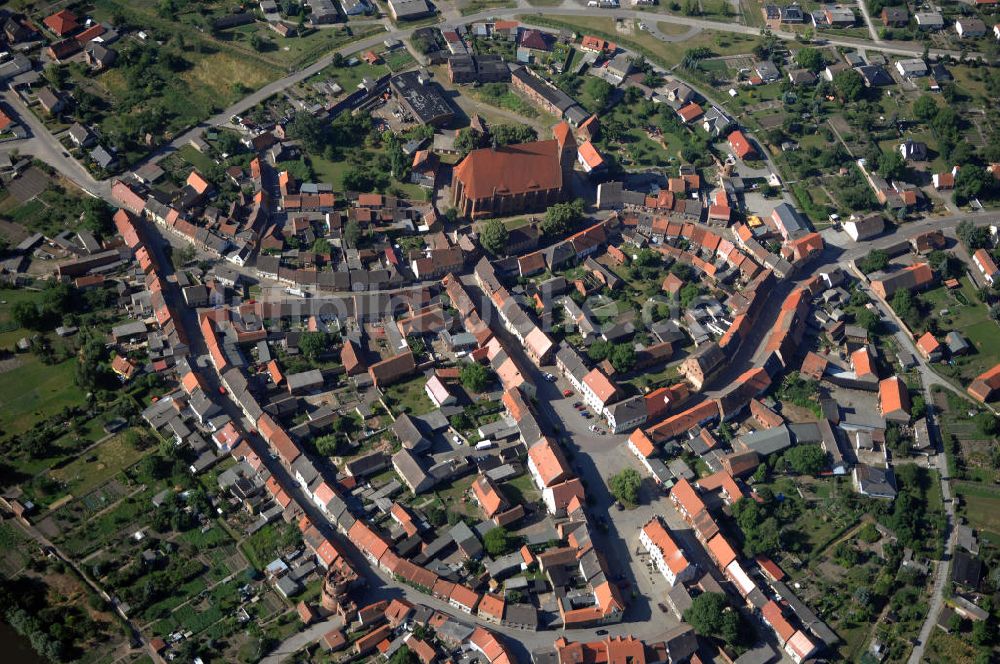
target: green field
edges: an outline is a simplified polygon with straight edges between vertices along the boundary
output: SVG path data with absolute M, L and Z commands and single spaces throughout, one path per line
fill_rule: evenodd
M 14 369 L 1 374 L 3 378 L 0 382 L 0 430 L 10 433 L 22 432 L 32 427 L 37 422 L 49 419 L 67 407 L 82 405 L 85 398 L 75 384 L 75 360 L 70 360 L 54 365 L 45 365 L 33 355 L 22 354 L 17 357 L 20 364 Z
M 969 521 L 970 525 L 974 528 L 1000 535 L 1000 492 L 984 485 L 961 482 L 954 485 L 954 490 L 962 499 L 961 511 Z
M 12 434 L 20 433 L 32 427 L 36 422 L 48 420 L 68 406 L 78 406 L 84 404 L 84 396 L 77 387 L 74 378 L 76 360 L 68 360 L 58 364 L 50 365 L 43 364 L 33 353 L 19 353 L 9 363 L 12 367 L 5 370 L 0 367 L 0 431 Z M 16 303 L 26 301 L 33 302 L 38 300 L 38 291 L 1 289 L 0 294 L 0 348 L 13 349 L 18 339 L 33 336 L 30 331 L 14 327 L 11 312 Z
M 108 439 L 83 456 L 50 472 L 52 477 L 65 485 L 67 493 L 76 496 L 82 496 L 108 481 L 124 469 L 129 467 L 141 459 L 147 452 L 136 450 L 125 438 L 122 433 Z

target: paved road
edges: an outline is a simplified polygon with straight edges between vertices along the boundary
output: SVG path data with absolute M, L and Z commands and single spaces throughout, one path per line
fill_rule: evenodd
M 729 22 L 720 22 L 711 20 L 671 15 L 656 15 L 649 12 L 616 9 L 614 10 L 602 10 L 596 15 L 615 18 L 636 19 L 649 23 L 659 21 L 703 29 L 757 36 L 761 34 L 760 28 Z M 920 57 L 923 53 L 923 45 L 904 42 L 896 42 L 889 44 L 882 42 L 873 44 L 870 40 L 819 34 L 826 44 L 848 48 L 861 48 L 890 54 Z M 508 18 L 512 16 L 533 14 L 550 17 L 595 17 L 594 9 L 579 7 L 561 7 L 544 9 L 519 7 L 515 9 L 506 9 L 480 13 L 471 17 L 465 17 L 466 21 L 483 19 L 484 15 Z M 799 35 L 795 33 L 778 30 L 771 33 L 785 41 L 795 41 Z M 945 49 L 931 49 L 928 55 L 959 57 L 959 52 Z M 983 54 L 967 54 L 967 57 L 977 57 Z
M 949 582 L 950 563 L 954 553 L 957 538 L 955 530 L 955 516 L 946 457 L 942 449 L 935 457 L 934 461 L 939 473 L 946 518 L 945 550 L 942 559 L 936 563 L 932 593 L 927 615 L 919 633 L 918 639 L 911 653 L 908 664 L 919 664 L 923 657 L 924 650 L 944 603 L 944 594 Z M 925 383 L 925 392 L 930 406 L 930 392 Z
M 31 138 L 5 143 L 3 149 L 8 152 L 14 148 L 23 154 L 30 154 L 52 167 L 93 196 L 110 200 L 110 184 L 106 181 L 98 181 L 78 162 L 70 156 L 61 144 L 27 106 L 23 102 L 18 95 L 11 91 L 3 92 L 4 99 L 30 130 Z

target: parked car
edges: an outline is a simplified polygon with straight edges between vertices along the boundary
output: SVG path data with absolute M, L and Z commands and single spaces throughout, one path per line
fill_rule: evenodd
M 564 389 L 562 393 L 564 397 L 569 397 L 573 395 L 572 391 L 568 389 Z

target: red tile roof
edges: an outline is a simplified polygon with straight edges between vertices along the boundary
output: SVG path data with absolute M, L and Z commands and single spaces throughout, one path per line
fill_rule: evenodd
M 64 9 L 47 17 L 43 21 L 44 25 L 49 28 L 52 32 L 61 37 L 78 29 L 79 25 L 77 16 L 69 10 Z
M 557 140 L 547 140 L 492 148 L 472 150 L 454 169 L 454 179 L 461 182 L 466 198 L 481 199 L 491 197 L 495 194 L 516 195 L 561 188 L 563 184 L 562 169 L 559 158 L 559 144 Z
M 733 149 L 737 157 L 744 159 L 754 153 L 754 149 L 744 134 L 739 130 L 734 130 L 728 137 L 728 141 Z

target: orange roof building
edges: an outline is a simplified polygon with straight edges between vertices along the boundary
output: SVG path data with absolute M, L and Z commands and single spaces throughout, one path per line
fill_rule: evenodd
M 899 377 L 893 376 L 879 382 L 879 399 L 880 411 L 887 421 L 907 424 L 910 419 L 910 401 L 907 387 Z
M 373 383 L 378 387 L 384 387 L 398 382 L 415 371 L 416 365 L 412 351 L 408 351 L 395 355 L 371 365 L 368 370 Z
M 122 381 L 127 381 L 131 379 L 137 367 L 127 358 L 117 354 L 113 359 L 111 365 L 112 370 L 120 377 Z
M 736 130 L 728 135 L 727 139 L 735 155 L 741 159 L 746 159 L 751 156 L 755 155 L 755 150 L 745 135 L 740 130 Z
M 941 356 L 941 344 L 931 332 L 927 332 L 917 340 L 915 345 L 920 354 L 926 359 L 930 361 L 937 361 Z
M 550 205 L 560 201 L 564 195 L 564 187 L 577 156 L 576 142 L 565 123 L 556 126 L 556 139 L 473 150 L 454 168 L 452 181 L 453 205 L 460 215 L 474 219 L 495 216 L 508 216 L 524 212 L 543 210 Z M 559 130 L 565 124 L 565 131 Z
M 702 116 L 704 112 L 701 106 L 695 102 L 691 102 L 677 110 L 677 114 L 684 123 L 689 123 Z
M 534 481 L 540 491 L 551 487 L 569 478 L 572 474 L 568 463 L 560 447 L 551 438 L 543 437 L 528 449 L 528 467 Z
M 485 475 L 479 475 L 473 483 L 472 488 L 473 494 L 487 518 L 492 518 L 499 512 L 506 508 L 506 502 L 498 487 L 494 481 Z
M 795 630 L 783 615 L 780 607 L 775 601 L 771 600 L 761 608 L 761 613 L 764 620 L 772 629 L 778 638 L 779 642 L 782 646 L 795 634 Z
M 811 380 L 818 380 L 822 379 L 828 365 L 828 360 L 815 352 L 808 351 L 799 370 L 800 375 Z
M 686 558 L 684 553 L 671 536 L 663 522 L 659 517 L 654 517 L 640 530 L 640 541 L 650 555 L 657 568 L 670 585 L 691 580 L 695 573 L 695 568 Z
M 630 435 L 627 441 L 627 445 L 630 451 L 636 456 L 641 459 L 648 459 L 654 454 L 656 449 L 654 445 L 647 435 L 642 430 L 637 428 Z
M 614 399 L 618 392 L 617 386 L 598 368 L 594 368 L 583 377 L 583 394 L 585 402 L 599 412 L 606 405 Z
M 998 364 L 978 376 L 973 381 L 967 389 L 967 392 L 974 398 L 983 403 L 991 401 L 995 398 L 1000 387 L 1000 364 Z
M 449 604 L 466 612 L 470 613 L 475 610 L 480 600 L 480 595 L 466 586 L 459 584 L 455 584 L 453 589 L 449 598 Z
M 586 173 L 591 173 L 602 169 L 607 165 L 604 159 L 590 141 L 586 141 L 579 146 L 578 151 L 578 160 L 583 167 Z
M 720 570 L 724 571 L 729 564 L 737 559 L 737 555 L 728 541 L 722 534 L 718 534 L 708 541 L 708 551 Z
M 863 346 L 853 352 L 850 356 L 851 365 L 856 377 L 860 380 L 867 381 L 873 381 L 878 379 L 877 373 L 875 372 L 873 360 L 867 346 Z
M 599 53 L 613 53 L 617 48 L 616 44 L 605 40 L 599 37 L 588 35 L 583 35 L 581 42 L 581 49 L 584 50 Z
M 210 183 L 201 176 L 196 170 L 192 170 L 187 178 L 186 183 L 189 186 L 199 194 L 204 194 L 210 187 Z
M 78 17 L 72 12 L 66 9 L 64 9 L 47 17 L 43 20 L 43 24 L 50 30 L 59 37 L 63 37 L 79 29 Z
M 713 400 L 706 400 L 668 418 L 660 423 L 648 428 L 645 433 L 655 442 L 664 442 L 686 433 L 694 427 L 718 418 L 720 413 L 718 403 Z
M 480 600 L 477 613 L 480 618 L 498 624 L 500 624 L 503 619 L 505 607 L 505 601 L 504 597 L 487 593 L 483 595 Z
M 934 279 L 933 272 L 928 263 L 917 263 L 891 273 L 879 279 L 872 279 L 871 288 L 881 299 L 890 299 L 897 290 L 904 289 L 912 291 L 924 288 L 933 283 Z

